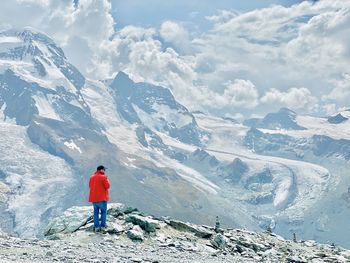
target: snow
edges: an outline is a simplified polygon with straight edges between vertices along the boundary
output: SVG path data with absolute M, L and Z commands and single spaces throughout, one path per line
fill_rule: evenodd
M 91 110 L 92 115 L 107 128 L 115 126 L 120 120 L 120 119 L 116 111 L 116 106 L 114 103 L 113 99 L 109 93 L 106 86 L 102 83 L 98 81 L 86 80 L 85 86 L 80 90 L 83 96 L 85 101 L 89 106 Z M 103 118 L 100 117 L 103 116 Z
M 218 190 L 221 188 L 215 184 L 205 177 L 200 173 L 193 169 L 181 163 L 162 154 L 158 154 L 156 155 L 155 156 L 155 160 L 158 167 L 166 167 L 174 169 L 177 173 L 179 175 L 184 179 L 189 182 L 200 191 L 211 194 L 218 194 Z
M 154 132 L 162 139 L 163 143 L 174 148 L 184 150 L 190 152 L 196 151 L 197 147 L 192 145 L 186 144 L 182 142 L 175 138 L 169 136 L 161 132 L 157 131 Z
M 0 39 L 0 44 L 4 45 L 2 44 L 6 43 L 18 43 L 22 42 L 18 37 L 6 36 L 1 36 Z
M 57 113 L 56 113 L 48 99 L 44 94 L 40 93 L 39 95 L 34 95 L 33 98 L 35 100 L 37 109 L 38 109 L 40 117 L 41 116 L 47 118 L 58 120 L 62 120 Z
M 97 82 L 88 80 L 86 84 L 82 89 L 81 92 L 86 102 L 90 108 L 92 116 L 98 120 L 105 128 L 104 132 L 110 142 L 114 144 L 125 152 L 132 154 L 136 154 L 141 146 L 139 143 L 135 133 L 136 125 L 129 125 L 121 120 L 117 112 L 113 99 L 109 93 L 107 89 L 101 82 Z
M 63 87 L 69 92 L 73 94 L 77 94 L 77 90 L 75 87 L 52 62 L 50 66 L 46 61 L 52 61 L 51 57 L 52 55 L 45 44 L 38 41 L 33 41 L 33 44 L 37 46 L 44 54 L 46 60 L 44 60 L 39 56 L 34 57 L 39 60 L 42 64 L 47 72 L 47 76 L 40 76 L 37 71 L 32 61 L 33 56 L 28 56 L 19 61 L 18 60 L 4 59 L 0 59 L 0 73 L 7 69 L 11 69 L 17 75 L 22 79 L 30 83 L 36 83 L 42 87 L 53 90 L 56 90 L 57 87 Z M 17 46 L 23 46 L 24 44 L 19 38 L 7 37 L 0 37 L 1 51 L 7 52 L 8 48 L 13 48 Z M 2 43 L 7 43 L 8 40 L 12 40 L 11 45 L 4 44 Z M 79 107 L 82 108 L 80 104 L 79 103 Z
M 64 145 L 73 150 L 75 150 L 79 152 L 81 154 L 82 152 L 80 148 L 75 144 L 73 140 L 71 140 L 68 142 L 69 141 L 64 142 Z
M 298 161 L 275 157 L 259 155 L 246 149 L 241 143 L 244 138 L 248 128 L 240 124 L 236 124 L 221 118 L 209 116 L 202 114 L 195 115 L 199 126 L 210 133 L 210 139 L 204 149 L 219 160 L 230 162 L 235 158 L 239 158 L 248 165 L 250 171 L 261 171 L 264 167 L 268 166 L 272 173 L 273 177 L 273 183 L 275 186 L 273 204 L 277 208 L 287 201 L 293 194 L 294 190 L 297 194 L 292 204 L 284 210 L 278 210 L 282 213 L 285 212 L 293 217 L 301 214 L 312 206 L 326 194 L 330 186 L 335 184 L 336 179 L 332 177 L 327 169 L 321 166 L 306 162 Z M 310 125 L 310 119 L 301 119 L 305 122 L 297 124 L 305 127 L 307 122 L 310 126 L 314 125 L 315 130 L 320 130 L 321 121 L 325 123 L 321 118 L 311 118 L 312 121 Z M 290 133 L 302 133 L 307 134 L 311 131 L 287 131 Z M 281 130 L 272 132 L 283 132 Z M 326 124 L 330 127 L 332 124 Z
M 164 119 L 169 123 L 174 123 L 177 128 L 180 128 L 189 124 L 192 122 L 192 117 L 188 114 L 185 113 L 180 110 L 176 109 L 171 109 L 168 105 L 156 103 L 157 102 L 153 103 L 152 107 L 156 112 L 156 114 L 152 114 L 154 118 L 160 119 Z
M 297 116 L 296 118 L 297 124 L 301 126 L 306 128 L 306 130 L 288 130 L 282 129 L 278 130 L 258 129 L 267 134 L 281 134 L 286 135 L 297 138 L 309 138 L 315 135 L 322 135 L 330 137 L 337 140 L 342 139 L 346 139 L 350 140 L 350 121 L 348 120 L 344 122 L 337 124 L 333 124 L 328 122 L 327 118 L 314 117 L 310 116 Z M 350 112 L 344 112 L 340 113 L 345 117 L 349 117 Z
M 232 151 L 234 148 L 236 153 L 241 147 L 240 145 L 246 134 L 249 129 L 245 126 L 241 124 L 232 122 L 218 117 L 209 116 L 201 114 L 195 114 L 196 119 L 197 123 L 200 128 L 205 130 L 210 133 L 210 140 L 207 141 L 207 148 L 212 148 L 217 150 L 233 152 Z
M 152 108 L 157 111 L 150 114 L 144 111 L 136 105 L 132 104 L 133 107 L 140 119 L 142 123 L 146 124 L 150 128 L 153 130 L 163 130 L 164 122 L 165 119 L 167 123 L 173 123 L 178 129 L 192 122 L 192 117 L 169 107 L 167 105 L 161 104 L 153 103 Z
M 133 162 L 137 160 L 134 158 L 127 157 L 127 159 L 129 162 Z
M 38 232 L 38 225 L 42 225 L 41 217 L 48 209 L 53 208 L 57 210 L 61 207 L 66 194 L 74 183 L 74 173 L 66 162 L 60 158 L 53 156 L 42 150 L 36 145 L 32 144 L 27 136 L 26 128 L 24 127 L 0 121 L 0 143 L 1 147 L 0 156 L 0 165 L 1 169 L 7 176 L 5 182 L 10 188 L 12 193 L 9 197 L 8 206 L 9 211 L 15 214 L 15 231 L 23 237 L 34 237 Z
M 88 81 L 81 91 L 88 105 L 90 106 L 92 115 L 100 121 L 105 127 L 105 133 L 111 143 L 115 144 L 119 148 L 125 152 L 153 162 L 157 167 L 166 167 L 174 169 L 179 175 L 198 189 L 206 193 L 216 194 L 219 187 L 211 182 L 198 172 L 182 164 L 177 161 L 167 157 L 160 151 L 157 149 L 152 149 L 144 148 L 139 142 L 135 132 L 137 125 L 135 124 L 131 125 L 123 121 L 116 112 L 116 106 L 111 96 L 108 92 L 106 87 L 101 82 L 96 82 Z M 136 159 L 129 157 L 127 159 L 130 163 L 123 162 L 124 164 L 130 167 L 136 167 L 131 163 Z

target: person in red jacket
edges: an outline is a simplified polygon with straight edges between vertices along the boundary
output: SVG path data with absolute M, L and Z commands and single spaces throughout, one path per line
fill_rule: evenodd
M 109 201 L 109 195 L 108 190 L 110 187 L 110 183 L 105 173 L 106 168 L 101 165 L 97 167 L 97 171 L 90 177 L 89 184 L 90 191 L 89 194 L 89 202 L 93 202 L 94 214 L 94 230 L 97 231 L 101 230 L 101 228 L 106 228 L 107 204 L 108 199 Z M 99 217 L 101 213 L 101 218 Z

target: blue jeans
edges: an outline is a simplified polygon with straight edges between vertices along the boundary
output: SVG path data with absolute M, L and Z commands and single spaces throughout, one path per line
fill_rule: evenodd
M 95 228 L 106 227 L 107 206 L 107 202 L 106 201 L 102 201 L 100 202 L 93 202 L 94 214 L 94 226 Z M 99 214 L 101 213 L 101 218 L 99 218 Z

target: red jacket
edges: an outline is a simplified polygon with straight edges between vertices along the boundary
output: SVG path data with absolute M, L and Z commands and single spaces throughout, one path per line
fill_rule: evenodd
M 95 202 L 108 201 L 109 199 L 109 195 L 108 190 L 110 187 L 110 183 L 107 177 L 104 173 L 104 171 L 96 171 L 95 174 L 90 177 L 89 186 L 90 190 L 89 197 L 89 202 Z

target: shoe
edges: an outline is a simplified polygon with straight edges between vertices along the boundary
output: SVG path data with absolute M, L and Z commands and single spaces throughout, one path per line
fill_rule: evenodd
M 98 233 L 96 232 L 101 232 L 101 228 L 99 227 L 94 227 L 93 230 L 93 232 Z
M 107 227 L 105 226 L 100 228 L 100 232 L 104 234 L 107 233 Z

